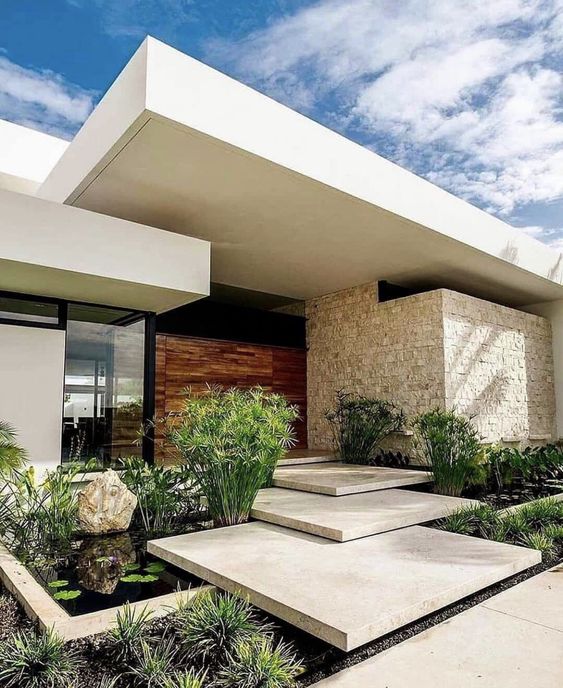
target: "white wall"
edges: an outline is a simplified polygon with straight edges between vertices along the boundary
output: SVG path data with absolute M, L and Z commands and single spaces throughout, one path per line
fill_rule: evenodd
M 39 470 L 60 464 L 61 455 L 62 413 L 64 368 L 65 336 L 64 331 L 0 324 L 0 419 L 10 422 L 18 432 L 18 442 L 28 450 L 30 460 Z
M 563 439 L 563 300 L 557 300 L 557 301 L 542 303 L 526 306 L 523 310 L 539 315 L 543 316 L 550 320 L 552 328 L 553 362 L 554 360 L 554 377 L 556 404 L 556 414 L 557 436 Z

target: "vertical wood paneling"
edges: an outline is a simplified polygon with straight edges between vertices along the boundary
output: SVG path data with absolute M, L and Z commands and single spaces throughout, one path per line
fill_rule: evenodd
M 306 354 L 305 350 L 166 335 L 158 335 L 156 353 L 156 417 L 160 418 L 181 408 L 185 390 L 188 386 L 195 392 L 205 389 L 206 385 L 218 384 L 224 387 L 234 387 L 247 388 L 259 385 L 267 390 L 283 394 L 292 403 L 298 405 L 300 417 L 295 426 L 299 449 L 307 447 L 307 436 Z M 156 454 L 162 459 L 162 450 Z

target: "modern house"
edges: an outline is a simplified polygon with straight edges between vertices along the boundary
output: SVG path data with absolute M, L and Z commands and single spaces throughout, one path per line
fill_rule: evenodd
M 300 406 L 302 418 L 297 429 L 300 448 L 327 449 L 330 441 L 324 413 L 340 388 L 390 399 L 412 414 L 437 406 L 453 407 L 474 417 L 485 442 L 542 443 L 563 437 L 563 255 L 411 173 L 230 78 L 153 39 L 147 37 L 71 143 L 10 123 L 0 121 L 0 418 L 12 422 L 35 464 L 46 466 L 76 457 L 114 458 L 140 452 L 151 459 L 153 443 L 133 444 L 142 421 L 178 408 L 184 387 L 216 383 L 245 386 L 258 384 L 283 393 Z M 391 445 L 403 448 L 409 437 L 392 437 Z

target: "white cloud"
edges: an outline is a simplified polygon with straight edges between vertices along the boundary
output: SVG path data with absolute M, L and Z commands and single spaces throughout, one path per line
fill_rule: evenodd
M 404 0 L 401 4 L 384 0 L 324 0 L 249 35 L 243 42 L 210 44 L 210 56 L 236 74 L 287 103 L 318 115 L 345 130 L 353 130 L 367 145 L 459 195 L 505 217 L 526 204 L 549 201 L 563 196 L 563 57 L 563 0 Z
M 47 70 L 37 70 L 21 66 L 0 55 L 0 117 L 27 126 L 68 139 L 80 126 L 92 110 L 96 94 L 66 81 L 62 76 Z

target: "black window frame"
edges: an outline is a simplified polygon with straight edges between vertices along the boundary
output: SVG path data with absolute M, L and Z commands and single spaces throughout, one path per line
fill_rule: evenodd
M 0 297 L 11 298 L 23 301 L 46 303 L 56 305 L 58 309 L 58 323 L 53 323 L 0 317 L 0 324 L 65 331 L 65 350 L 69 305 L 78 305 L 119 310 L 129 313 L 125 320 L 130 323 L 145 319 L 145 333 L 143 371 L 143 415 L 142 422 L 145 429 L 142 444 L 142 457 L 149 464 L 154 464 L 154 440 L 152 426 L 155 414 L 156 376 L 156 313 L 151 311 L 144 311 L 132 308 L 68 299 L 64 299 L 33 295 L 10 291 L 0 290 Z M 60 465 L 64 466 L 61 447 Z M 64 386 L 64 375 L 61 386 Z

